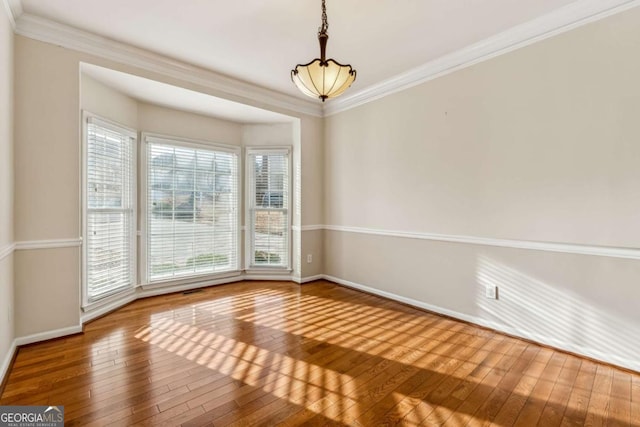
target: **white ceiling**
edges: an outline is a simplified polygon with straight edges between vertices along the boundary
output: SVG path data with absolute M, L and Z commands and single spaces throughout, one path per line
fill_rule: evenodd
M 82 63 L 81 68 L 82 73 L 134 99 L 148 103 L 241 123 L 279 123 L 290 122 L 295 119 L 288 116 L 205 94 L 113 70 L 90 64 Z
M 202 0 L 21 0 L 25 12 L 158 53 L 268 88 L 303 98 L 290 80 L 289 72 L 298 63 L 308 62 L 319 55 L 316 33 L 320 22 L 320 0 L 250 0 L 236 1 Z M 329 57 L 354 66 L 359 73 L 352 90 L 361 90 L 450 53 L 565 6 L 575 0 L 327 0 L 330 38 L 327 51 Z

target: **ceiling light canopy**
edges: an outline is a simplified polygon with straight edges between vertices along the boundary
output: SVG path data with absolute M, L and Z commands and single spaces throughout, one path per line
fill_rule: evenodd
M 325 0 L 322 0 L 322 23 L 318 33 L 318 38 L 320 45 L 320 58 L 317 58 L 306 64 L 299 64 L 291 72 L 291 78 L 301 92 L 310 97 L 319 98 L 324 102 L 327 98 L 334 98 L 342 94 L 356 79 L 356 70 L 352 69 L 351 65 L 343 65 L 332 59 L 326 59 L 326 47 L 329 36 L 327 31 L 328 27 Z

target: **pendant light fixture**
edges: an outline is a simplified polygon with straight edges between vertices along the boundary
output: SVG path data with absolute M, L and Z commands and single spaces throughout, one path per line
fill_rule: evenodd
M 306 64 L 299 64 L 291 72 L 291 76 L 292 80 L 301 92 L 308 96 L 316 98 L 320 98 L 323 102 L 327 99 L 336 97 L 342 94 L 356 79 L 356 71 L 349 65 L 343 65 L 332 59 L 326 59 L 326 47 L 329 36 L 327 31 L 328 25 L 325 0 L 322 0 L 322 24 L 319 29 L 318 36 L 320 47 L 320 57 Z

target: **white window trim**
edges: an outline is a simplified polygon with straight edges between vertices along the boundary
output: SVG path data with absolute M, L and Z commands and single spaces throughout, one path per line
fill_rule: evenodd
M 293 236 L 292 217 L 293 195 L 292 146 L 246 146 L 245 150 L 244 163 L 246 167 L 245 172 L 244 186 L 245 198 L 244 202 L 245 218 L 244 232 L 245 236 L 245 271 L 252 273 L 276 274 L 284 272 L 292 272 L 292 252 Z M 283 154 L 287 155 L 288 173 L 287 179 L 289 192 L 287 211 L 288 230 L 288 253 L 286 266 L 252 266 L 252 242 L 253 226 L 251 218 L 251 209 L 255 199 L 252 188 L 253 178 L 253 168 L 248 166 L 250 163 L 249 159 L 251 155 L 268 155 L 270 154 Z
M 81 166 L 82 176 L 80 192 L 82 225 L 81 236 L 81 283 L 81 307 L 84 312 L 103 306 L 105 302 L 128 293 L 135 289 L 138 280 L 137 267 L 137 254 L 136 235 L 138 210 L 137 197 L 137 187 L 138 175 L 136 170 L 137 164 L 137 131 L 83 109 L 81 131 L 82 135 L 81 158 Z M 87 146 L 88 142 L 87 127 L 90 120 L 103 127 L 126 135 L 133 139 L 132 150 L 132 160 L 134 167 L 134 172 L 132 176 L 132 213 L 131 236 L 130 236 L 134 268 L 131 286 L 114 292 L 106 294 L 97 300 L 89 302 L 88 289 L 87 255 L 87 217 L 88 213 L 87 202 L 88 198 L 87 189 L 87 159 L 88 153 Z
M 242 151 L 241 147 L 200 140 L 172 136 L 148 132 L 141 132 L 140 145 L 140 161 L 138 167 L 138 176 L 141 177 L 139 205 L 140 211 L 144 213 L 140 220 L 140 228 L 137 233 L 140 237 L 140 262 L 138 266 L 139 285 L 145 289 L 150 289 L 181 285 L 235 276 L 242 272 L 242 256 L 241 252 L 242 246 L 241 209 L 240 205 L 242 186 L 241 177 L 243 164 L 241 155 Z M 181 277 L 159 281 L 149 281 L 148 275 L 147 240 L 147 219 L 148 173 L 147 160 L 149 139 L 153 142 L 163 142 L 172 145 L 190 148 L 225 151 L 236 155 L 238 166 L 236 179 L 238 188 L 236 228 L 236 242 L 238 254 L 236 261 L 236 269 L 234 270 L 217 273 L 187 277 Z

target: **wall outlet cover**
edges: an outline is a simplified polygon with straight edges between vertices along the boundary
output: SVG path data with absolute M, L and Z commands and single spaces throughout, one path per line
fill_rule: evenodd
M 485 292 L 486 290 L 486 297 L 490 299 L 497 299 L 498 295 L 498 290 L 497 286 L 493 285 L 486 285 Z

